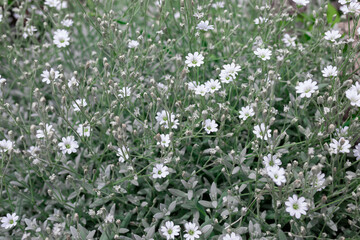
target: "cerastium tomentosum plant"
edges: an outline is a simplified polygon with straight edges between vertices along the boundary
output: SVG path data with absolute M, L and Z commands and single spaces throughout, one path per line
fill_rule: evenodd
M 0 193 L 1 235 L 8 239 L 187 239 L 239 240 L 239 239 L 356 239 L 360 236 L 360 126 L 359 27 L 360 3 L 354 0 L 325 1 L 293 0 L 208 0 L 151 1 L 147 0 L 25 0 L 10 0 L 0 2 L 0 123 L 0 156 L 1 160 Z

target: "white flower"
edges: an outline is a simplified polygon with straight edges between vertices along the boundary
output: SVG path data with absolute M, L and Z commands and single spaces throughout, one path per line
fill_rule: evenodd
M 175 120 L 175 115 L 171 113 L 166 112 L 168 111 L 163 110 L 162 112 L 157 112 L 156 120 L 158 121 L 160 125 L 164 125 L 165 128 L 168 129 L 170 124 L 172 129 L 177 129 L 178 124 L 179 126 L 179 122 L 176 118 Z
M 89 137 L 90 135 L 90 126 L 82 124 L 79 124 L 78 128 L 77 129 L 77 133 L 81 136 Z
M 69 41 L 70 41 L 69 32 L 67 30 L 61 29 L 57 29 L 59 30 L 56 30 L 53 37 L 53 41 L 55 45 L 59 48 L 65 47 L 69 45 L 70 44 Z
M 201 233 L 202 232 L 198 230 L 198 226 L 194 223 L 188 222 L 189 223 L 185 223 L 185 228 L 186 234 L 184 234 L 185 239 L 188 240 L 194 240 L 200 238 Z
M 236 63 L 232 63 L 230 64 L 224 65 L 222 71 L 221 69 L 220 77 L 220 81 L 223 83 L 228 83 L 234 80 L 239 71 L 241 71 L 241 67 L 240 66 L 235 64 Z
M 254 116 L 255 114 L 254 109 L 249 106 L 245 106 L 247 107 L 242 107 L 240 111 L 239 112 L 240 116 L 239 114 L 239 118 L 243 120 L 244 121 L 248 118 Z
M 170 135 L 168 134 L 162 134 L 160 135 L 161 141 L 156 144 L 163 146 L 164 147 L 169 147 L 170 141 Z
M 221 1 L 222 2 L 217 2 L 212 4 L 212 7 L 215 9 L 224 8 L 225 4 L 225 2 Z
M 209 89 L 203 84 L 199 85 L 194 89 L 196 95 L 199 95 L 204 96 L 208 93 Z
M 4 139 L 0 141 L 0 153 L 4 153 L 13 149 L 13 148 L 14 143 L 13 142 L 9 140 Z
M 202 21 L 197 25 L 196 29 L 205 31 L 212 30 L 214 29 L 213 25 L 209 25 L 209 21 Z
M 40 150 L 40 148 L 35 146 L 30 146 L 30 148 L 26 151 L 32 156 L 30 157 L 34 157 L 36 158 L 38 153 Z
M 335 129 L 336 135 L 336 136 L 340 137 L 344 137 L 348 135 L 348 131 L 349 127 L 347 126 L 343 127 L 342 127 Z
M 123 162 L 127 159 L 129 158 L 129 153 L 128 155 L 129 149 L 127 147 L 123 146 L 122 147 L 117 149 L 117 153 L 115 154 L 119 157 L 118 161 L 122 163 Z
M 7 80 L 0 75 L 0 85 L 5 83 L 6 81 Z
M 360 107 L 360 93 L 358 93 L 358 91 L 354 85 L 350 88 L 351 89 L 346 90 L 345 94 L 347 99 L 351 100 L 350 101 L 350 103 L 353 107 L 354 106 Z
M 170 221 L 166 221 L 168 222 L 165 222 L 165 226 L 161 226 L 160 230 L 162 234 L 166 237 L 167 240 L 174 239 L 175 239 L 175 237 L 179 235 L 180 231 L 181 230 L 179 225 L 175 225 L 174 222 Z
M 329 146 L 330 146 L 329 153 L 330 151 L 330 154 L 347 153 L 351 152 L 350 151 L 351 146 L 348 139 L 347 141 L 345 138 L 341 137 L 338 142 L 336 139 L 332 139 L 332 141 Z
M 13 213 L 11 214 L 7 213 L 7 215 L 1 218 L 2 225 L 0 226 L 6 229 L 9 229 L 17 225 L 17 222 L 19 218 L 16 214 L 17 213 Z
M 41 75 L 42 78 L 42 82 L 45 82 L 46 84 L 50 84 L 51 81 L 56 81 L 60 76 L 59 71 L 55 71 L 52 67 L 50 70 L 51 71 L 45 70 L 43 71 Z
M 195 90 L 198 85 L 199 84 L 195 81 L 191 81 L 193 82 L 189 82 L 185 84 L 187 85 L 189 90 Z
M 282 163 L 280 159 L 278 159 L 276 155 L 268 154 L 268 155 L 263 157 L 263 163 L 266 169 L 267 168 L 276 166 L 280 166 Z
M 242 240 L 242 237 L 237 234 L 236 235 L 233 231 L 231 234 L 226 234 L 223 238 L 223 240 Z
M 77 140 L 76 142 L 74 136 L 67 136 L 62 138 L 62 142 L 59 143 L 58 146 L 64 155 L 65 154 L 69 154 L 74 153 L 76 152 L 78 147 L 79 147 Z
M 0 23 L 1 23 L 3 19 L 3 15 L 0 11 Z
M 56 6 L 56 8 L 59 12 L 61 9 L 66 9 L 67 7 L 67 2 L 65 0 L 61 0 L 61 3 Z
M 114 216 L 112 214 L 108 214 L 104 220 L 105 223 L 113 223 L 115 219 L 114 220 Z
M 203 121 L 203 124 L 204 128 L 208 135 L 209 134 L 212 132 L 217 132 L 218 130 L 217 128 L 218 124 L 214 121 L 216 120 L 206 119 L 204 123 Z
M 310 98 L 313 93 L 318 89 L 317 83 L 314 80 L 314 82 L 310 79 L 303 82 L 300 82 L 295 88 L 297 93 L 300 93 L 300 98 L 304 98 L 305 97 Z
M 295 39 L 296 41 L 296 37 L 292 37 L 288 34 L 285 34 L 283 38 L 282 39 L 282 40 L 287 47 L 294 47 L 296 46 Z
M 339 3 L 343 5 L 349 4 L 350 3 L 354 1 L 355 0 L 339 0 Z
M 72 77 L 68 82 L 68 86 L 71 90 L 72 86 L 79 86 L 79 83 L 75 77 Z
M 131 88 L 129 87 L 123 87 L 123 88 L 119 90 L 119 92 L 118 96 L 121 98 L 129 97 L 131 94 Z
M 54 132 L 53 127 L 52 125 L 46 123 L 45 125 L 45 129 L 44 130 L 40 129 L 39 128 L 36 132 L 36 138 L 41 139 L 41 138 L 45 138 L 46 135 L 50 135 L 49 134 Z
M 131 40 L 130 42 L 129 40 L 128 47 L 128 48 L 132 49 L 133 48 L 137 48 L 139 46 L 139 42 L 135 40 Z
M 325 188 L 325 174 L 320 172 L 319 172 L 314 179 L 310 184 L 318 190 L 316 191 L 320 191 Z M 314 175 L 311 172 L 310 171 L 310 176 Z
M 360 35 L 360 26 L 357 30 L 357 34 Z
M 230 73 L 229 73 L 225 71 L 221 71 L 220 75 L 220 79 L 222 83 L 229 83 L 233 81 L 235 77 L 235 76 Z
M 60 0 L 46 0 L 44 4 L 49 6 L 50 7 L 56 7 L 61 4 Z
M 83 107 L 87 106 L 87 103 L 85 99 L 77 99 L 76 101 L 75 99 L 75 103 L 74 101 L 72 105 L 73 107 L 75 112 L 81 111 L 80 110 L 80 108 Z
M 27 25 L 24 30 L 23 36 L 26 40 L 28 36 L 33 36 L 37 30 L 38 29 L 34 26 L 29 26 Z
M 336 66 L 332 66 L 330 65 L 326 67 L 322 70 L 323 76 L 324 77 L 336 77 L 338 74 L 337 68 Z
M 62 25 L 66 27 L 71 27 L 73 24 L 73 20 L 69 19 L 63 19 L 61 22 Z
M 285 171 L 284 168 L 279 167 L 279 166 L 276 165 L 272 167 L 267 167 L 266 170 L 269 177 L 279 186 L 280 186 L 284 183 L 286 183 Z
M 154 179 L 159 178 L 164 178 L 169 174 L 168 167 L 163 165 L 164 164 L 156 164 L 154 168 L 153 169 L 153 177 Z
M 257 48 L 254 52 L 254 54 L 264 61 L 269 60 L 271 55 L 272 55 L 272 54 L 271 50 L 262 48 Z
M 256 25 L 263 24 L 261 23 L 265 23 L 269 20 L 267 18 L 259 17 L 255 19 L 254 22 Z
M 336 42 L 334 41 L 341 37 L 341 35 L 338 30 L 330 30 L 326 32 L 325 31 L 325 36 L 324 38 L 329 41 L 334 42 Z
M 198 52 L 196 52 L 193 54 L 189 53 L 186 57 L 185 65 L 186 63 L 188 67 L 194 67 L 198 66 L 197 67 L 201 66 L 204 62 L 204 58 L 201 53 L 200 55 Z
M 309 0 L 294 0 L 292 1 L 298 5 L 305 6 L 308 4 L 309 4 Z
M 304 197 L 302 197 L 298 198 L 298 196 L 294 194 L 293 196 L 288 198 L 288 201 L 285 202 L 286 207 L 286 211 L 292 216 L 295 216 L 298 220 L 301 216 L 301 214 L 306 215 L 306 211 L 308 210 L 308 207 Z
M 357 146 L 356 144 L 354 151 L 353 149 L 353 153 L 356 158 L 356 160 L 360 160 L 360 142 Z
M 221 88 L 221 85 L 219 81 L 217 80 L 210 79 L 209 81 L 205 82 L 205 88 L 206 88 L 208 92 L 213 93 L 217 91 Z
M 262 123 L 259 125 L 254 126 L 254 128 L 253 132 L 256 136 L 256 137 L 261 139 L 268 140 L 268 138 L 271 138 L 271 130 L 266 127 L 264 123 Z
M 359 16 L 360 10 L 360 5 L 359 3 L 355 1 L 351 1 L 349 5 L 343 5 L 340 9 L 345 15 L 349 13 L 354 14 L 357 16 L 358 14 Z

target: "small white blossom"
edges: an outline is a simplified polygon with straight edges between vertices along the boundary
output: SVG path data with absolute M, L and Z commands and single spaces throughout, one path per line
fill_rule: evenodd
M 242 240 L 242 237 L 237 234 L 236 235 L 233 231 L 231 234 L 226 234 L 223 238 L 222 240 Z
M 70 89 L 74 86 L 79 86 L 79 83 L 75 77 L 72 77 L 68 82 L 68 86 Z
M 195 94 L 198 95 L 204 96 L 208 93 L 209 89 L 203 84 L 196 86 L 196 88 L 194 90 Z
M 129 97 L 131 94 L 131 88 L 129 87 L 123 87 L 123 88 L 119 90 L 119 92 L 118 96 L 121 98 Z
M 75 99 L 75 103 L 74 101 L 72 105 L 73 107 L 75 112 L 81 111 L 80 110 L 80 108 L 87 106 L 87 103 L 85 99 L 77 99 L 76 101 Z
M 77 148 L 79 147 L 77 140 L 76 142 L 74 136 L 66 136 L 68 137 L 63 137 L 62 140 L 58 145 L 63 154 L 69 154 L 77 152 Z
M 255 115 L 255 113 L 253 109 L 254 108 L 249 107 L 251 106 L 245 106 L 247 107 L 242 107 L 240 111 L 239 112 L 240 116 L 239 114 L 239 118 L 245 121 L 246 119 Z
M 73 24 L 73 20 L 69 19 L 65 19 L 61 21 L 61 24 L 66 27 L 71 27 Z
M 309 4 L 309 0 L 293 0 L 293 2 L 294 2 L 298 5 L 303 6 L 307 6 L 305 5 Z
M 189 53 L 186 57 L 186 59 L 185 64 L 189 67 L 197 67 L 201 66 L 204 62 L 204 58 L 201 53 L 196 52 L 193 54 Z
M 280 186 L 285 183 L 286 183 L 285 171 L 284 168 L 278 167 L 280 166 L 274 165 L 276 166 L 266 168 L 268 176 L 273 180 L 276 185 Z
M 166 237 L 167 240 L 175 239 L 175 237 L 179 235 L 181 230 L 179 225 L 175 225 L 174 222 L 170 221 L 166 221 L 168 222 L 165 222 L 165 226 L 161 226 L 160 230 L 162 234 Z
M 11 214 L 7 213 L 7 215 L 1 218 L 2 225 L 0 226 L 6 229 L 9 229 L 17 225 L 17 222 L 19 218 L 20 217 L 15 214 L 17 213 L 13 213 Z
M 205 87 L 209 93 L 213 93 L 217 91 L 221 88 L 221 85 L 219 81 L 217 80 L 210 79 L 210 80 L 204 83 Z
M 332 66 L 330 65 L 326 67 L 322 70 L 323 76 L 324 77 L 336 77 L 338 74 L 337 68 L 336 66 Z
M 360 160 L 360 143 L 356 145 L 353 151 L 353 153 L 356 158 L 356 160 Z
M 89 137 L 90 135 L 90 126 L 82 124 L 79 124 L 78 128 L 77 129 L 77 133 L 81 136 Z
M 168 134 L 162 134 L 160 135 L 161 141 L 156 144 L 163 146 L 164 147 L 169 147 L 170 141 L 170 135 Z
M 254 23 L 257 25 L 264 23 L 265 23 L 269 20 L 267 18 L 259 17 L 255 19 L 254 18 Z
M 276 155 L 268 154 L 268 155 L 263 157 L 263 163 L 266 169 L 267 168 L 276 166 L 280 166 L 282 163 L 280 159 L 278 159 Z
M 264 123 L 262 123 L 259 125 L 254 126 L 254 128 L 253 132 L 256 136 L 256 137 L 261 139 L 268 140 L 270 137 L 271 139 L 271 130 L 266 127 Z
M 350 151 L 351 146 L 348 139 L 347 141 L 345 138 L 341 137 L 338 142 L 336 139 L 332 139 L 332 141 L 329 145 L 330 147 L 329 152 L 330 150 L 330 154 L 347 153 L 351 152 Z
M 42 82 L 45 82 L 46 84 L 50 84 L 51 81 L 57 81 L 55 80 L 59 79 L 60 75 L 59 71 L 55 71 L 52 67 L 50 70 L 51 71 L 45 70 L 43 71 L 41 75 L 42 79 Z
M 54 132 L 53 126 L 49 124 L 46 123 L 45 125 L 45 129 L 44 130 L 40 129 L 39 128 L 36 132 L 36 138 L 41 139 L 41 138 L 45 138 L 46 135 L 50 135 L 49 134 Z
M 218 124 L 214 121 L 216 120 L 206 119 L 204 123 L 203 124 L 204 128 L 208 135 L 209 134 L 212 132 L 217 132 L 218 130 Z
M 214 29 L 213 25 L 209 25 L 209 21 L 202 21 L 197 25 L 196 29 L 205 31 L 212 30 Z
M 13 142 L 9 140 L 4 139 L 0 141 L 0 153 L 4 153 L 13 149 L 13 148 L 14 143 Z
M 121 163 L 125 162 L 125 160 L 129 158 L 129 153 L 128 155 L 129 149 L 127 147 L 123 146 L 122 147 L 117 149 L 117 153 L 115 154 L 119 157 L 118 161 Z
M 198 226 L 194 223 L 188 222 L 189 223 L 185 223 L 185 228 L 186 234 L 184 234 L 185 239 L 188 240 L 194 240 L 200 238 L 201 232 L 202 231 L 198 230 Z
M 55 31 L 53 39 L 54 44 L 59 48 L 62 48 L 68 46 L 70 43 L 69 31 L 63 29 L 59 29 Z
M 295 39 L 296 41 L 296 37 L 292 37 L 288 34 L 285 34 L 283 38 L 282 39 L 282 40 L 287 47 L 294 47 L 296 46 Z
M 314 187 L 318 191 L 320 191 L 324 189 L 325 187 L 325 174 L 320 172 L 319 172 L 315 177 L 313 181 L 311 181 L 310 185 Z M 310 176 L 312 176 L 312 173 L 310 173 Z
M 297 198 L 299 197 L 298 196 L 294 194 L 293 196 L 288 198 L 288 201 L 285 202 L 286 207 L 286 211 L 292 216 L 295 216 L 298 220 L 301 216 L 302 215 L 306 215 L 306 211 L 308 210 L 308 207 L 304 197 Z
M 164 164 L 156 164 L 154 168 L 153 169 L 153 175 L 152 175 L 154 179 L 159 178 L 164 178 L 169 174 L 168 167 L 163 165 Z
M 264 61 L 269 60 L 272 54 L 271 50 L 262 48 L 257 48 L 254 52 L 254 54 L 260 58 L 260 59 Z
M 7 80 L 0 75 L 0 85 L 4 84 L 6 81 Z
M 348 14 L 354 14 L 356 16 L 360 14 L 360 4 L 356 1 L 351 1 L 350 4 L 341 6 L 340 9 L 345 15 Z
M 325 36 L 324 38 L 329 41 L 334 42 L 339 38 L 341 37 L 341 35 L 338 30 L 330 30 L 326 32 L 325 31 Z
M 305 97 L 310 98 L 313 93 L 318 89 L 317 83 L 314 80 L 314 82 L 310 79 L 303 82 L 300 82 L 296 88 L 296 92 L 300 94 L 300 98 L 304 98 Z
M 130 42 L 129 40 L 128 47 L 128 48 L 132 49 L 133 48 L 137 48 L 139 46 L 139 42 L 135 40 L 131 40 Z
M 179 121 L 176 119 L 174 114 L 170 113 L 166 112 L 168 111 L 163 110 L 162 112 L 157 112 L 157 114 L 156 118 L 157 122 L 159 122 L 160 125 L 165 125 L 163 126 L 167 129 L 169 129 L 169 125 L 170 125 L 172 129 L 177 129 L 178 125 L 179 125 Z

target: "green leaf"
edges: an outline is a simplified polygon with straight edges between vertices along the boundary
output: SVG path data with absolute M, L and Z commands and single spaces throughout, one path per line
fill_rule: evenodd
M 287 240 L 287 238 L 284 232 L 280 229 L 279 228 L 278 235 L 278 239 L 281 240 Z
M 340 22 L 340 15 L 336 8 L 330 3 L 328 3 L 327 12 L 327 22 L 332 26 L 336 25 L 334 24 Z M 335 15 L 335 19 L 334 17 Z

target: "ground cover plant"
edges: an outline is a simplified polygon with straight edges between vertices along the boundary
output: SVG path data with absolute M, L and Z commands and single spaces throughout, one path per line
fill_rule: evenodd
M 1 162 L 0 189 L 0 239 L 183 239 L 187 240 L 204 239 L 237 240 L 244 239 L 360 239 L 360 125 L 359 26 L 360 4 L 355 0 L 341 0 L 334 2 L 322 0 L 120 0 L 1 0 L 0 5 L 0 158 Z

